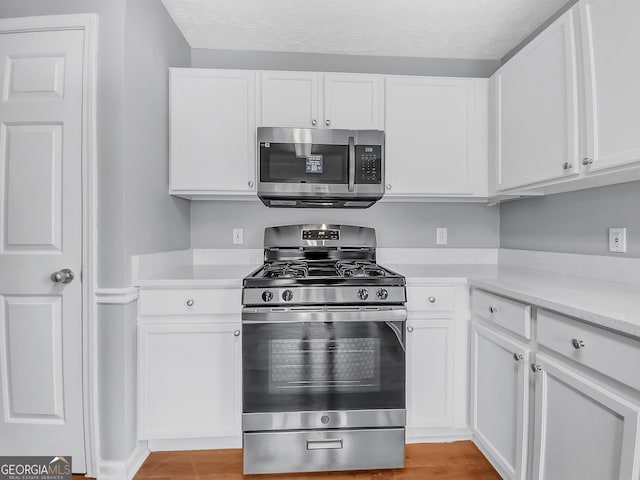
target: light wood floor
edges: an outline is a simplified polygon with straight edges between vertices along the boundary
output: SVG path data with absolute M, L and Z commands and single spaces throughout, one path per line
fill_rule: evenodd
M 346 472 L 335 472 L 303 474 L 242 475 L 242 449 L 171 452 L 152 452 L 134 478 L 138 480 L 167 480 L 171 479 L 216 480 L 325 480 L 449 480 L 500 480 L 501 478 L 470 440 L 450 443 L 438 444 L 410 444 L 405 447 L 405 469 Z

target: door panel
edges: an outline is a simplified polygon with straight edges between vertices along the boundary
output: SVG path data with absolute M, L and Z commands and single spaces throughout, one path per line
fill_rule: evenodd
M 82 242 L 82 90 L 84 32 L 79 30 L 0 34 L 0 245 L 0 297 L 0 346 L 0 451 L 5 455 L 71 455 L 74 472 L 85 472 L 82 381 L 82 286 L 81 282 Z M 49 276 L 62 268 L 70 268 L 76 275 L 71 283 L 54 283 Z

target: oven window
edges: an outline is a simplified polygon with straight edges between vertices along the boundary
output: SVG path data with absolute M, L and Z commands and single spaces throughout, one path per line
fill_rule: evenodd
M 303 322 L 280 324 L 243 324 L 243 413 L 320 410 L 405 408 L 405 358 L 403 333 L 404 322 Z
M 348 146 L 338 145 L 284 144 L 270 143 L 268 147 L 260 145 L 260 182 L 283 183 L 315 183 L 348 184 Z

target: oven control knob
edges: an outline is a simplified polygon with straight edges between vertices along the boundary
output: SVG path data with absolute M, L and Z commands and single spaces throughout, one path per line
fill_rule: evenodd
M 367 290 L 365 289 L 359 289 L 357 293 L 357 297 L 361 300 L 365 300 L 368 298 L 369 294 Z
M 270 291 L 267 290 L 262 293 L 262 296 L 261 296 L 264 302 L 268 302 L 272 300 L 273 298 L 273 293 Z
M 377 297 L 381 300 L 385 300 L 388 298 L 388 294 L 389 295 L 387 290 L 383 288 L 382 288 L 377 291 Z
M 320 421 L 321 419 L 321 423 L 325 425 L 329 423 L 330 421 L 330 417 L 327 415 L 322 415 Z
M 282 292 L 282 299 L 285 301 L 291 301 L 293 297 L 293 293 L 292 291 L 287 289 Z

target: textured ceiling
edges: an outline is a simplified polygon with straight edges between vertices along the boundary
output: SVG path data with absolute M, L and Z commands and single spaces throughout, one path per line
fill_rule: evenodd
M 538 26 L 564 5 L 568 0 L 220 0 L 161 0 L 192 48 L 390 56 L 473 59 L 500 59 L 512 49 Z

